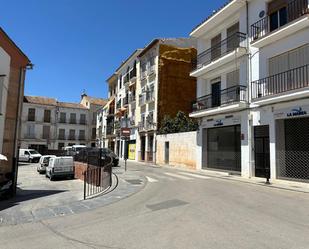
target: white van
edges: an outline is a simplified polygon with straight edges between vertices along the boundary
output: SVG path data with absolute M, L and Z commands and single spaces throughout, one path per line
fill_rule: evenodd
M 67 146 L 63 147 L 64 152 L 65 150 L 65 155 L 73 155 L 73 150 L 72 146 Z
M 74 145 L 73 144 L 72 149 L 74 153 L 74 154 L 78 154 L 79 152 L 80 151 L 85 148 L 87 147 L 84 145 Z
M 56 177 L 69 177 L 73 179 L 74 179 L 74 166 L 73 157 L 71 156 L 65 156 L 63 157 L 56 157 L 50 158 L 48 166 L 46 168 L 46 177 L 49 177 L 51 181 Z
M 47 165 L 48 166 L 50 158 L 53 158 L 57 156 L 54 155 L 45 155 L 41 157 L 39 161 L 39 163 L 37 167 L 37 171 L 41 174 L 41 173 L 45 173 L 46 169 Z
M 33 163 L 38 162 L 42 155 L 40 153 L 33 149 L 19 149 L 19 161 L 28 162 Z

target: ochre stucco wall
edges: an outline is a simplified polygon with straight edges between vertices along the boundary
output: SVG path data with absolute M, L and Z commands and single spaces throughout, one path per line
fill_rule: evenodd
M 178 133 L 163 135 L 157 135 L 157 147 L 156 160 L 157 164 L 161 165 L 165 165 L 165 142 L 169 142 L 169 161 L 168 165 L 172 166 L 176 166 L 183 167 L 190 169 L 196 169 L 196 157 L 197 145 L 196 140 L 197 132 L 187 132 L 183 133 Z

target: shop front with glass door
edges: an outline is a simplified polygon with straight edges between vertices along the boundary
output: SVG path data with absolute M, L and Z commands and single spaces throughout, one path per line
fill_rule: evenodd
M 224 171 L 241 172 L 241 132 L 240 125 L 233 125 L 229 126 L 210 128 L 207 129 L 207 157 L 207 163 L 206 167 L 210 169 L 222 170 Z

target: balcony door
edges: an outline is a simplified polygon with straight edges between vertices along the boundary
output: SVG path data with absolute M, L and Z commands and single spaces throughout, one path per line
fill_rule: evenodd
M 236 23 L 227 29 L 227 51 L 229 52 L 234 50 L 239 47 L 239 36 L 237 36 L 237 32 L 239 32 L 239 23 Z
M 216 107 L 221 105 L 221 81 L 219 82 L 213 83 L 211 86 L 212 103 L 212 107 Z
M 221 34 L 220 34 L 215 37 L 211 39 L 211 60 L 215 60 L 221 56 Z

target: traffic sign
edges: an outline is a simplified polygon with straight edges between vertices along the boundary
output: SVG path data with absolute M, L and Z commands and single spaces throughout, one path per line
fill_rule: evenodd
M 121 128 L 121 136 L 124 137 L 130 137 L 131 133 L 131 129 L 129 128 Z

